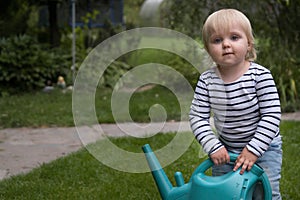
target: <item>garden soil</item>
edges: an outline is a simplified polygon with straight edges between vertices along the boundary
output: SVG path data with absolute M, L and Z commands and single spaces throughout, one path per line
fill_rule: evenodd
M 83 139 L 85 144 L 94 142 L 101 138 L 101 137 L 97 130 L 99 130 L 99 125 L 95 126 L 71 127 L 32 128 L 9 128 L 0 130 L 0 180 L 17 174 L 26 173 L 43 164 L 67 155 L 84 147 L 82 140 L 82 134 L 77 133 L 89 133 L 87 138 Z M 111 124 L 100 124 L 101 129 L 105 135 L 113 137 L 120 137 L 125 136 L 128 132 L 136 134 L 135 136 L 148 135 L 154 134 L 160 132 L 191 131 L 188 122 L 168 122 L 164 123 L 155 123 L 150 126 L 146 124 L 138 124 L 138 126 L 133 124 L 127 123 L 119 125 Z M 283 113 L 282 120 L 295 120 L 300 121 L 300 112 L 284 114 Z

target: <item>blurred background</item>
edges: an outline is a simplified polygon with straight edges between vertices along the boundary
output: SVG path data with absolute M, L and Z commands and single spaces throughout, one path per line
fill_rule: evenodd
M 39 91 L 46 86 L 56 85 L 58 77 L 63 76 L 66 86 L 72 85 L 77 71 L 84 59 L 92 49 L 107 38 L 123 31 L 139 27 L 153 26 L 169 28 L 186 34 L 201 43 L 201 31 L 202 25 L 207 15 L 221 8 L 237 8 L 246 14 L 252 23 L 259 53 L 257 62 L 265 66 L 271 70 L 276 82 L 282 103 L 283 111 L 288 112 L 299 110 L 300 55 L 300 0 L 264 0 L 243 1 L 225 0 L 219 1 L 209 0 L 79 0 L 0 0 L 0 96 L 8 96 L 26 92 Z M 136 66 L 161 55 L 153 52 L 146 52 L 135 55 L 125 55 L 116 62 L 112 64 L 105 74 L 102 83 L 103 87 L 111 88 L 120 75 Z M 194 85 L 198 75 L 197 71 L 189 69 L 184 59 L 161 56 L 160 62 L 173 67 L 178 70 Z M 136 37 L 136 42 L 140 41 Z

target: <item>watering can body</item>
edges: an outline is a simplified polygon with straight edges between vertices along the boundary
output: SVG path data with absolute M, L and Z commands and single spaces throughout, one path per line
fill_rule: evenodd
M 177 186 L 173 187 L 152 150 L 150 146 L 147 144 L 142 147 L 144 152 L 153 176 L 159 191 L 162 199 L 171 200 L 219 200 L 236 199 L 251 200 L 255 186 L 258 181 L 261 181 L 264 189 L 264 199 L 268 200 L 272 199 L 272 192 L 270 184 L 267 177 L 262 168 L 256 165 L 254 165 L 250 171 L 246 171 L 243 175 L 239 174 L 240 170 L 230 172 L 224 175 L 212 177 L 205 174 L 206 170 L 213 166 L 213 162 L 209 158 L 200 164 L 193 173 L 188 183 L 185 183 L 181 172 L 175 172 L 175 178 Z M 234 154 L 230 154 L 231 163 L 235 161 L 238 156 Z

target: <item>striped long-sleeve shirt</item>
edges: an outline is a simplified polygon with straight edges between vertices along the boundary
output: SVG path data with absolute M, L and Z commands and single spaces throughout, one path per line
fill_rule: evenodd
M 202 146 L 205 152 L 211 154 L 225 146 L 227 150 L 236 153 L 240 153 L 245 146 L 253 153 L 259 157 L 266 151 L 273 138 L 280 136 L 279 127 L 281 115 L 280 103 L 276 87 L 272 76 L 269 70 L 255 63 L 251 63 L 249 70 L 241 77 L 237 80 L 231 83 L 225 83 L 215 74 L 215 69 L 211 69 L 201 74 L 195 90 L 190 112 L 190 122 L 192 130 L 196 138 Z M 210 115 L 213 115 L 216 133 L 215 135 L 209 123 Z

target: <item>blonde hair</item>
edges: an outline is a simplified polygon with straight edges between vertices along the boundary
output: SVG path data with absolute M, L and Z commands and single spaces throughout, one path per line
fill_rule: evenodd
M 242 28 L 246 35 L 249 43 L 250 45 L 250 49 L 247 54 L 245 59 L 250 61 L 254 61 L 255 60 L 257 56 L 254 42 L 254 38 L 250 21 L 249 20 L 243 13 L 237 10 L 233 9 L 223 9 L 218 11 L 217 11 L 208 16 L 208 17 L 205 22 L 202 31 L 202 37 L 204 44 L 205 49 L 208 51 L 208 45 L 210 37 L 211 34 L 215 32 L 226 31 L 228 31 L 231 25 L 235 23 L 239 24 Z

